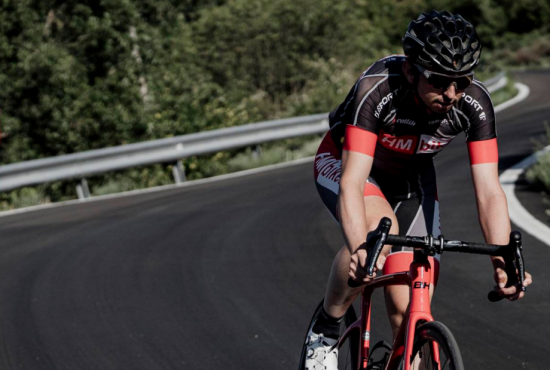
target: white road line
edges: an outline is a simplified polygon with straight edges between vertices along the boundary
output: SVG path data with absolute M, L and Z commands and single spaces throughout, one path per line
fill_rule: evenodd
M 528 86 L 524 84 L 520 83 L 515 83 L 514 86 L 518 90 L 518 94 L 513 98 L 509 100 L 502 103 L 495 107 L 494 111 L 497 113 L 514 105 L 522 101 L 527 98 L 530 92 L 530 90 Z
M 538 157 L 545 153 L 550 152 L 550 146 L 547 146 L 546 148 L 524 159 L 501 174 L 500 181 L 507 198 L 510 217 L 511 221 L 515 224 L 534 237 L 538 239 L 550 247 L 550 227 L 533 217 L 520 203 L 515 194 L 515 184 L 519 176 L 523 173 L 525 169 L 536 161 Z

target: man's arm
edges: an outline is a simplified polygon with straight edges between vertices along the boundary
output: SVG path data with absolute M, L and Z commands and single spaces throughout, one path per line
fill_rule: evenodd
M 340 189 L 338 203 L 338 207 L 341 226 L 346 244 L 351 255 L 366 241 L 367 230 L 365 210 L 363 199 L 363 191 L 372 166 L 373 160 L 371 156 L 361 153 L 349 151 L 343 151 L 342 160 L 342 177 L 340 183 Z
M 484 163 L 471 165 L 472 176 L 476 198 L 480 224 L 486 243 L 503 245 L 508 243 L 511 230 L 506 197 L 499 182 L 498 173 L 498 163 Z
M 498 163 L 482 163 L 471 165 L 472 176 L 476 198 L 480 225 L 487 243 L 494 244 L 505 245 L 509 243 L 509 237 L 511 229 L 506 197 L 499 182 L 498 173 Z M 518 286 L 505 287 L 508 278 L 504 270 L 504 260 L 500 257 L 491 257 L 492 262 L 495 270 L 495 280 L 499 287 L 498 291 L 501 296 L 505 296 L 511 300 L 515 300 L 524 296 L 524 292 L 518 290 Z M 525 287 L 531 283 L 531 276 L 526 272 Z

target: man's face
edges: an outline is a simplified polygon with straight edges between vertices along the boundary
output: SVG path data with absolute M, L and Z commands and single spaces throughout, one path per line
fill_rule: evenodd
M 436 113 L 443 114 L 448 112 L 452 109 L 453 105 L 461 99 L 464 92 L 464 90 L 457 90 L 455 83 L 449 85 L 446 89 L 439 88 L 435 88 L 429 84 L 427 78 L 422 74 L 420 74 L 417 89 L 418 96 L 419 96 L 427 107 L 432 111 Z
M 461 99 L 465 89 L 470 84 L 472 76 L 468 77 L 452 78 L 437 76 L 433 80 L 431 85 L 425 74 L 418 69 L 418 67 L 414 66 L 407 61 L 403 65 L 403 71 L 409 83 L 413 84 L 415 79 L 415 75 L 418 75 L 418 79 L 417 94 L 428 108 L 435 113 L 443 114 L 448 112 L 452 109 L 453 105 Z

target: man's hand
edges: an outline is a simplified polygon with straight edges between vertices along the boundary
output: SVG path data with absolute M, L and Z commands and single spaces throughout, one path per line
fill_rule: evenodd
M 384 246 L 379 256 L 372 276 L 367 276 L 367 256 L 366 243 L 363 243 L 351 256 L 349 276 L 354 281 L 364 284 L 368 283 L 374 279 L 377 275 L 377 271 L 382 271 L 388 254 L 390 250 L 390 246 Z
M 521 298 L 525 295 L 525 292 L 521 290 L 519 281 L 507 287 L 509 279 L 518 280 L 514 277 L 509 277 L 505 270 L 505 264 L 503 260 L 499 258 L 493 259 L 493 264 L 495 271 L 494 275 L 494 279 L 497 284 L 494 289 L 500 296 L 509 300 L 514 301 Z M 531 275 L 527 272 L 525 272 L 525 278 L 523 286 L 526 287 L 532 283 L 532 279 Z

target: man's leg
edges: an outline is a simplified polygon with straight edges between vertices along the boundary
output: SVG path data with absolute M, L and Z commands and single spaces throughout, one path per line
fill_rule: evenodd
M 434 190 L 426 189 L 421 200 L 414 196 L 394 204 L 394 210 L 400 226 L 402 235 L 410 235 L 423 236 L 430 234 L 436 236 L 440 235 L 439 214 L 439 207 L 436 195 Z M 392 329 L 394 340 L 397 335 L 402 322 L 407 311 L 410 299 L 410 288 L 407 286 L 389 286 L 385 288 L 385 298 L 388 315 Z M 412 249 L 396 246 L 392 248 L 392 254 L 388 259 L 384 269 L 384 273 L 394 273 L 400 271 L 408 271 L 413 255 Z M 432 299 L 437 279 L 438 273 L 439 261 L 433 261 L 432 266 L 432 271 L 433 283 L 430 287 L 430 300 Z
M 357 296 L 362 291 L 364 287 L 352 288 L 348 286 L 348 276 L 351 256 L 348 248 L 344 245 L 335 258 L 332 267 L 325 296 L 324 311 L 334 318 L 342 317 Z M 408 286 L 390 286 L 385 289 L 386 306 L 393 334 L 395 338 L 407 311 L 410 298 L 410 290 Z M 391 234 L 399 234 L 399 230 L 397 218 L 391 206 L 384 198 L 376 196 L 368 196 L 364 198 L 368 230 L 374 230 L 382 217 L 389 217 L 392 221 Z M 404 221 L 408 221 L 407 230 L 418 234 L 419 226 L 411 227 L 413 219 L 408 220 L 406 215 L 408 206 L 403 205 L 400 209 Z M 416 223 L 421 224 L 425 231 L 423 235 L 430 231 L 438 235 L 440 231 L 425 226 L 425 216 L 415 217 Z M 386 260 L 390 247 L 386 246 L 380 258 Z M 430 300 L 434 291 L 434 283 L 430 288 Z M 439 217 L 438 212 L 434 215 L 438 221 Z M 408 266 L 402 270 L 407 271 Z M 418 202 L 415 209 L 418 210 Z M 434 217 L 430 217 L 430 222 Z
M 350 269 L 351 255 L 347 246 L 343 246 L 335 258 L 332 267 L 328 282 L 327 289 L 325 293 L 324 309 L 327 314 L 335 318 L 342 317 L 357 296 L 363 289 L 363 287 L 353 288 L 349 287 L 348 282 L 348 276 Z M 367 230 L 374 230 L 378 225 L 382 217 L 389 217 L 392 221 L 392 227 L 390 231 L 393 234 L 398 234 L 398 225 L 397 220 L 390 205 L 384 198 L 377 196 L 368 196 L 364 198 L 367 224 Z M 379 259 L 385 260 L 386 256 L 389 252 L 389 247 L 385 247 Z
M 408 286 L 398 285 L 393 286 L 389 286 L 385 288 L 385 297 L 386 307 L 393 335 L 393 340 L 395 340 L 408 308 L 410 299 L 410 289 Z M 434 292 L 434 283 L 429 287 L 430 293 L 430 302 Z

